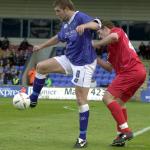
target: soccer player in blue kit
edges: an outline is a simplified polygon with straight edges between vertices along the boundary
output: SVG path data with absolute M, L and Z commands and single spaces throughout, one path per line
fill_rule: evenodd
M 98 30 L 101 24 L 99 19 L 94 19 L 86 14 L 75 10 L 74 5 L 71 0 L 55 0 L 53 4 L 56 15 L 63 23 L 61 29 L 58 34 L 51 38 L 45 42 L 39 45 L 34 45 L 33 51 L 37 51 L 50 46 L 55 45 L 60 42 L 66 42 L 66 55 L 58 56 L 39 62 L 36 67 L 36 75 L 35 80 L 33 86 L 33 91 L 30 97 L 31 102 L 30 106 L 34 108 L 37 104 L 38 97 L 43 86 L 45 82 L 46 75 L 49 73 L 54 73 L 71 74 L 73 75 L 72 82 L 75 86 L 75 92 L 77 101 L 79 108 L 79 124 L 80 132 L 76 142 L 74 146 L 76 148 L 82 148 L 87 146 L 87 142 L 86 135 L 88 125 L 89 113 L 89 106 L 87 102 L 87 98 L 89 90 L 91 83 L 92 76 L 94 72 L 97 63 L 96 54 L 92 46 L 92 34 L 93 30 Z M 95 26 L 89 29 L 86 29 L 86 23 L 88 28 L 88 22 L 92 21 L 93 19 Z M 84 27 L 80 24 L 85 24 Z

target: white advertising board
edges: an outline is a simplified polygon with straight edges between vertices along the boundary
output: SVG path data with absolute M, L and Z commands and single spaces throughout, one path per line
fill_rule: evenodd
M 75 88 L 58 88 L 50 87 L 52 88 L 43 87 L 43 88 L 40 94 L 39 99 L 54 99 L 65 100 L 69 99 L 70 100 L 74 100 L 76 99 L 75 92 Z M 88 95 L 88 100 L 102 100 L 102 98 L 104 94 L 105 90 L 102 88 L 91 88 Z M 32 87 L 28 87 L 28 92 L 29 96 L 31 94 L 33 89 Z

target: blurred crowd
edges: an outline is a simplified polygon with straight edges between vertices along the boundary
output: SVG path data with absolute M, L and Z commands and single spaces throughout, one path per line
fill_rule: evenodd
M 138 55 L 144 59 L 150 59 L 150 42 L 148 42 L 148 44 L 143 43 L 145 42 L 141 42 L 138 48 L 138 52 L 137 50 Z
M 32 52 L 32 47 L 33 47 L 25 38 L 20 44 L 16 45 L 12 44 L 11 43 L 7 37 L 2 38 L 4 39 L 0 39 L 0 84 L 9 85 L 17 85 L 21 84 L 21 80 L 23 72 L 25 68 L 25 65 L 29 57 L 31 56 Z M 150 43 L 149 41 L 146 45 L 144 42 L 141 42 L 137 50 L 138 55 L 143 59 L 150 59 Z M 28 72 L 29 84 L 30 85 L 32 85 L 34 80 L 35 74 L 35 67 L 33 70 L 33 68 Z M 55 54 L 57 55 L 61 55 L 59 53 L 61 52 L 62 55 L 63 50 L 58 47 L 56 48 L 59 49 L 55 51 L 59 54 Z M 51 80 L 52 79 L 48 78 L 50 81 L 46 80 L 46 84 L 50 85 L 51 87 Z M 97 50 L 97 55 L 99 55 L 101 56 L 102 51 Z M 103 47 L 103 53 L 107 50 L 105 49 L 107 48 Z
M 25 39 L 18 45 L 11 44 L 11 43 L 7 37 L 4 37 L 4 39 L 0 40 L 0 83 L 3 84 L 15 85 L 19 85 L 21 82 L 22 72 L 23 74 L 25 64 L 30 55 L 31 55 L 32 51 L 32 45 Z

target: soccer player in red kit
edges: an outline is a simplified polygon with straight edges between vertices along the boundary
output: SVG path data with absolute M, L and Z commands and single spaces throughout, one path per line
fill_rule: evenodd
M 126 34 L 121 28 L 115 27 L 113 23 L 109 21 L 103 21 L 102 24 L 102 28 L 98 31 L 99 37 L 100 35 L 101 40 L 96 43 L 94 43 L 94 47 L 98 48 L 102 46 L 107 45 L 108 55 L 108 60 L 109 61 L 105 62 L 99 58 L 98 59 L 98 64 L 110 72 L 113 68 L 114 69 L 116 73 L 116 77 L 108 87 L 104 95 L 103 100 L 103 101 L 107 107 L 110 111 L 117 124 L 117 129 L 118 135 L 111 145 L 114 146 L 124 146 L 126 141 L 131 139 L 133 138 L 133 134 L 131 130 L 128 126 L 127 119 L 127 111 L 125 105 L 125 104 L 134 94 L 137 90 L 143 83 L 146 77 L 146 71 L 143 64 L 142 64 Z

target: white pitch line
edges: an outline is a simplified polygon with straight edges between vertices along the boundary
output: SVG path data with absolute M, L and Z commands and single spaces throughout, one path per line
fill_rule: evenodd
M 134 133 L 134 137 L 135 137 L 144 133 L 150 130 L 150 126 L 145 128 L 144 128 Z
M 75 111 L 77 109 L 74 109 L 68 106 L 64 106 L 63 108 L 68 110 Z

